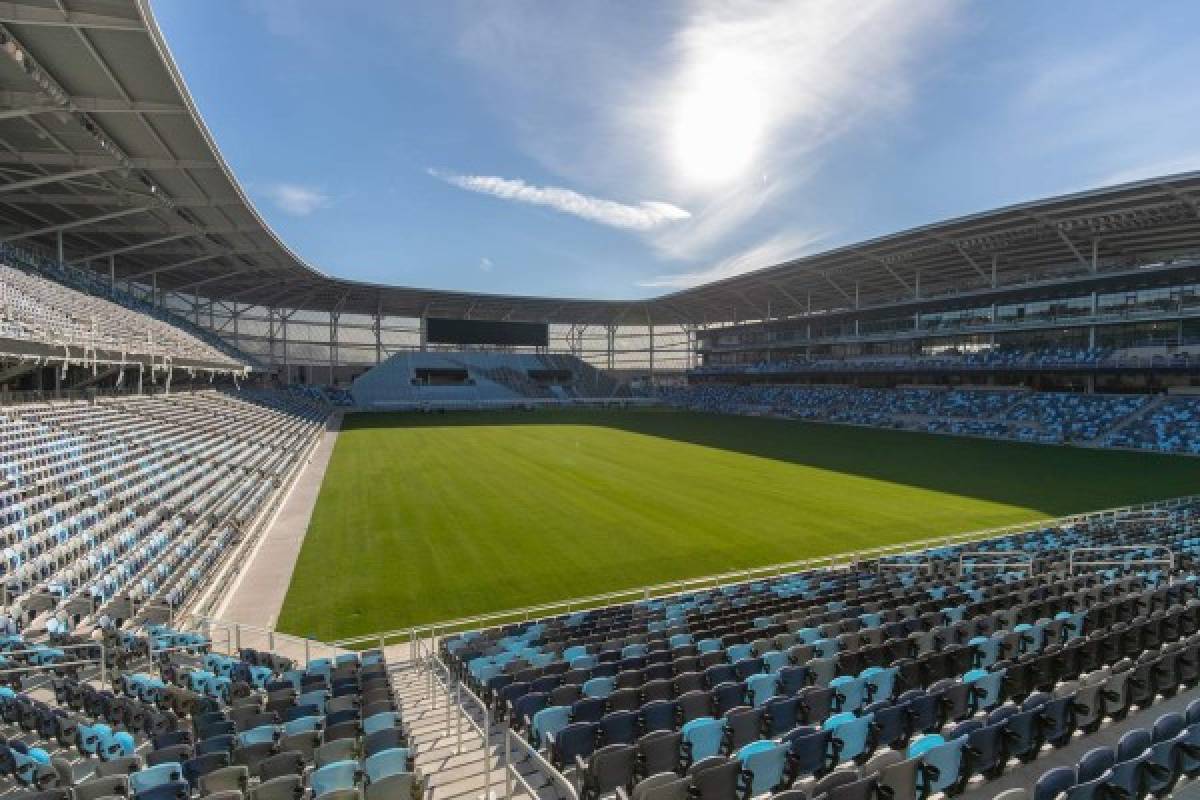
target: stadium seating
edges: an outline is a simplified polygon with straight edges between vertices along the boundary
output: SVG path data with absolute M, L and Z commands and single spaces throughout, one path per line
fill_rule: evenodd
M 718 413 L 765 414 L 808 420 L 1018 440 L 1048 444 L 1073 443 L 1200 454 L 1200 399 L 1187 397 L 1157 399 L 1147 395 L 1123 395 L 1035 392 L 1010 389 L 936 389 L 928 388 L 872 389 L 837 386 L 728 385 L 707 383 L 660 391 L 661 400 L 673 406 Z
M 945 353 L 934 356 L 906 357 L 787 358 L 750 364 L 717 364 L 702 366 L 693 371 L 697 374 L 724 374 L 821 373 L 953 371 L 966 372 L 1043 371 L 1071 371 L 1122 368 L 1144 368 L 1152 366 L 1186 366 L 1188 362 L 1186 354 L 1169 362 L 1158 363 L 1154 358 L 1123 354 L 1109 348 L 1073 348 L 1065 347 L 1030 350 L 1007 347 L 992 347 L 981 350 L 959 353 Z
M 637 796 L 731 798 L 779 791 L 781 797 L 871 798 L 882 785 L 888 798 L 960 792 L 972 780 L 997 778 L 1016 762 L 1035 761 L 1046 745 L 1058 747 L 1128 713 L 1200 681 L 1200 583 L 1194 570 L 1200 539 L 1187 532 L 1200 509 L 1189 506 L 1168 514 L 1094 520 L 1007 536 L 965 548 L 952 545 L 846 572 L 810 572 L 458 635 L 442 642 L 442 656 L 505 722 L 520 732 L 556 766 L 575 775 L 588 798 L 623 790 Z M 1107 556 L 1114 566 L 1066 568 L 1071 547 L 1130 547 Z M 1034 570 L 981 568 L 991 551 L 1029 553 Z M 1171 567 L 1150 556 L 1158 544 L 1177 554 Z
M 395 354 L 354 381 L 352 392 L 355 402 L 362 408 L 394 409 L 436 407 L 486 408 L 536 403 L 568 403 L 580 398 L 605 399 L 628 397 L 628 389 L 581 359 L 569 355 L 490 352 L 404 352 Z M 561 381 L 548 376 L 563 376 Z M 433 380 L 423 376 L 438 375 Z
M 1182 396 L 1166 398 L 1139 417 L 1120 429 L 1104 436 L 1105 446 L 1151 450 L 1161 452 L 1200 454 L 1200 397 Z
M 252 359 L 233 348 L 213 333 L 101 282 L 94 272 L 73 269 L 54 261 L 39 258 L 9 244 L 0 243 L 0 337 L 25 340 L 59 346 L 70 345 L 90 350 L 103 349 L 132 356 L 151 356 L 180 362 L 239 368 L 252 363 Z
M 8 408 L 0 418 L 0 465 L 5 503 L 0 535 L 3 551 L 0 572 L 10 615 L 22 626 L 40 626 L 62 634 L 100 623 L 115 625 L 150 607 L 178 608 L 202 582 L 207 571 L 269 504 L 324 425 L 330 407 L 285 394 L 248 390 L 233 394 L 214 391 L 107 399 L 89 403 L 32 404 Z
M 223 800 L 297 798 L 307 786 L 313 798 L 367 797 L 373 800 L 418 800 L 426 794 L 425 779 L 414 769 L 412 737 L 397 708 L 382 651 L 370 651 L 311 661 L 302 669 L 274 654 L 248 649 L 233 655 L 216 654 L 205 636 L 152 624 L 135 631 L 111 631 L 90 647 L 101 647 L 118 669 L 107 687 L 87 667 L 63 670 L 47 684 L 44 677 L 31 672 L 26 689 L 0 688 L 0 785 L 21 787 L 27 793 L 8 796 L 27 798 L 54 796 L 79 800 L 117 796 L 145 800 L 217 796 Z

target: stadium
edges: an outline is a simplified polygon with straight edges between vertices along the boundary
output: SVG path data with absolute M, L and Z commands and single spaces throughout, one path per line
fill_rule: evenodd
M 339 276 L 308 264 L 268 223 L 220 151 L 147 0 L 33 0 L 0 4 L 0 429 L 3 612 L 0 616 L 0 795 L 15 800 L 407 800 L 469 798 L 688 800 L 1030 800 L 1199 796 L 1200 747 L 1200 172 L 1169 172 L 955 216 L 626 300 L 423 288 Z M 641 208 L 678 222 L 689 213 L 660 203 Z

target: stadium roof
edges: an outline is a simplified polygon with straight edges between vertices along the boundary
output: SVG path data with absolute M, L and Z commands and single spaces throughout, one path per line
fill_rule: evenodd
M 61 233 L 66 259 L 107 273 L 110 256 L 115 258 L 117 277 L 228 302 L 353 313 L 607 324 L 720 323 L 881 304 L 919 297 L 954 294 L 1134 265 L 1169 255 L 1200 252 L 1200 171 L 1017 205 L 909 230 L 651 299 L 626 301 L 511 296 L 378 285 L 336 278 L 314 268 L 289 249 L 260 216 L 225 163 L 190 96 L 145 0 L 27 0 L 0 5 L 0 241 L 53 248 Z

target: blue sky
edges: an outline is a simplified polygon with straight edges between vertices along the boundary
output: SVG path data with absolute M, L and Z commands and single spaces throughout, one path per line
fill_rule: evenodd
M 1200 167 L 1199 47 L 1200 4 L 1194 2 L 911 0 L 848 3 L 841 0 L 632 0 L 379 2 L 375 0 L 154 0 L 153 7 L 186 80 L 223 153 L 267 220 L 300 255 L 327 272 L 349 278 L 433 288 L 611 298 L 650 296 L 924 223 L 1029 199 Z

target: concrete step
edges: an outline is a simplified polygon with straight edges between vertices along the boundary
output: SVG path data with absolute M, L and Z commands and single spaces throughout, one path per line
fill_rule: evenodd
M 563 792 L 547 784 L 547 777 L 531 757 L 522 761 L 514 748 L 511 780 L 507 780 L 503 764 L 504 725 L 489 724 L 486 737 L 480 732 L 485 722 L 481 710 L 465 697 L 457 702 L 453 682 L 448 693 L 444 683 L 432 677 L 432 671 L 420 662 L 409 661 L 392 667 L 393 690 L 416 749 L 415 766 L 426 777 L 434 800 L 498 800 L 503 797 L 518 800 L 562 800 Z M 516 775 L 524 779 L 528 789 Z

